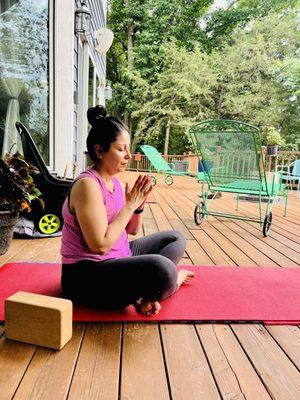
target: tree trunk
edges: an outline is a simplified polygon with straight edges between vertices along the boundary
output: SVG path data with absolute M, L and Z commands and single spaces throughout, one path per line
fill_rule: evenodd
M 130 118 L 129 114 L 127 110 L 125 110 L 124 113 L 124 123 L 128 130 L 128 133 L 131 133 L 129 132 L 130 128 L 129 126 L 130 122 Z
M 217 108 L 218 118 L 221 119 L 222 119 L 223 115 L 222 109 L 223 97 L 223 87 L 221 87 L 218 100 Z
M 133 40 L 134 30 L 132 25 L 130 25 L 128 26 L 127 35 L 128 40 L 127 49 L 127 55 L 128 65 L 128 69 L 131 70 L 133 69 Z
M 138 133 L 135 133 L 135 135 L 132 139 L 131 144 L 131 152 L 133 155 L 136 151 L 136 148 L 138 143 L 140 139 L 140 137 Z
M 166 130 L 165 137 L 164 154 L 164 155 L 168 155 L 169 140 L 170 136 L 171 122 L 171 116 L 168 117 L 168 118 Z

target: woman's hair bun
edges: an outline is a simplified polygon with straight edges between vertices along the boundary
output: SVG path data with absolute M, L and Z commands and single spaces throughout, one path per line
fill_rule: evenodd
M 107 113 L 107 111 L 104 106 L 98 105 L 94 106 L 96 107 L 92 107 L 87 110 L 87 117 L 89 122 L 92 126 L 98 123 L 99 119 L 106 117 Z

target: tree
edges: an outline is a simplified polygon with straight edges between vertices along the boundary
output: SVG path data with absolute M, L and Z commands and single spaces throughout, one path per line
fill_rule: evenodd
M 297 79 L 291 83 L 291 75 L 295 76 L 297 68 L 294 60 L 299 41 L 299 33 L 297 29 L 295 14 L 289 13 L 284 15 L 274 14 L 259 19 L 248 25 L 246 29 L 238 28 L 231 37 L 221 51 L 214 50 L 211 55 L 215 70 L 218 71 L 218 87 L 216 92 L 215 103 L 218 118 L 228 118 L 244 120 L 259 126 L 272 125 L 282 130 L 285 136 L 284 125 L 290 118 L 294 120 L 293 112 L 290 99 L 293 92 L 290 88 L 295 88 L 297 84 Z M 291 62 L 295 70 L 293 75 L 293 68 L 288 68 Z M 289 88 L 288 81 L 292 87 Z
M 245 28 L 250 21 L 260 18 L 263 18 L 273 13 L 280 13 L 297 5 L 298 0 L 233 0 L 228 2 L 228 6 L 223 9 L 218 9 L 213 12 L 208 12 L 202 19 L 201 23 L 207 39 L 204 43 L 206 50 L 209 51 L 223 46 L 237 27 Z
M 108 79 L 113 82 L 114 99 L 110 104 L 110 109 L 119 115 L 123 117 L 130 130 L 134 129 L 134 123 L 131 119 L 131 115 L 137 104 L 132 91 L 132 81 L 128 78 L 132 73 L 138 75 L 149 83 L 155 82 L 162 67 L 163 57 L 161 46 L 165 41 L 176 40 L 180 46 L 192 48 L 202 32 L 198 25 L 199 20 L 214 0 L 171 0 L 167 2 L 163 0 L 111 0 L 109 4 L 108 24 L 115 34 L 115 40 L 107 60 Z
M 133 115 L 138 121 L 135 137 L 135 143 L 142 137 L 149 139 L 152 136 L 158 135 L 164 131 L 164 154 L 168 154 L 169 145 L 171 132 L 174 127 L 181 130 L 183 136 L 186 129 L 193 121 L 212 116 L 213 100 L 214 87 L 216 83 L 216 77 L 210 67 L 209 57 L 205 53 L 201 52 L 197 45 L 192 53 L 187 50 L 179 47 L 173 41 L 162 46 L 163 57 L 164 63 L 160 74 L 158 74 L 157 82 L 150 86 L 148 93 L 148 99 L 144 103 Z
M 232 0 L 227 9 L 210 12 L 209 8 L 213 1 L 207 0 L 171 0 L 167 2 L 163 0 L 112 0 L 109 22 L 116 35 L 116 39 L 108 58 L 108 77 L 113 82 L 114 96 L 109 106 L 114 113 L 125 118 L 132 136 L 133 150 L 138 142 L 142 140 L 152 141 L 161 147 L 161 142 L 165 141 L 164 152 L 173 148 L 172 137 L 184 134 L 185 128 L 194 121 L 209 117 L 240 119 L 261 126 L 268 124 L 276 126 L 285 137 L 291 132 L 295 135 L 299 125 L 298 79 L 297 48 L 299 41 L 295 13 L 291 8 L 297 1 L 287 0 Z M 182 152 L 188 148 L 188 142 L 182 140 Z M 128 31 L 132 33 L 128 40 Z
M 287 95 L 287 99 L 285 103 L 285 117 L 282 121 L 281 128 L 287 144 L 285 149 L 296 150 L 300 150 L 300 68 L 299 49 L 295 57 L 291 57 L 284 60 L 280 66 L 276 68 L 275 74 L 276 73 L 278 82 L 280 82 L 284 88 Z

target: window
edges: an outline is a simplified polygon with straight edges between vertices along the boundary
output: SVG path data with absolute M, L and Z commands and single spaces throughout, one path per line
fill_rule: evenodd
M 16 143 L 17 148 L 21 149 L 20 142 L 14 123 L 19 120 L 27 126 L 45 162 L 49 165 L 49 7 L 48 0 L 22 0 L 16 1 L 0 0 L 0 151 L 2 155 L 9 151 L 12 145 Z

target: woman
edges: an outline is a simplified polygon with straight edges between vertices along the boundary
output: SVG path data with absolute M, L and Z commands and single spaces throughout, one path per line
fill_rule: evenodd
M 149 175 L 139 175 L 132 188 L 126 183 L 125 189 L 114 175 L 124 171 L 131 157 L 130 150 L 130 136 L 121 122 L 114 118 L 106 116 L 106 111 L 101 105 L 88 109 L 88 120 L 92 126 L 87 139 L 87 148 L 94 165 L 79 175 L 72 185 L 62 211 L 64 221 L 61 250 L 62 258 L 62 288 L 66 296 L 75 302 L 91 307 L 107 310 L 119 310 L 133 303 L 138 312 L 149 315 L 157 314 L 161 308 L 159 301 L 173 294 L 182 283 L 193 277 L 193 273 L 184 270 L 177 273 L 176 266 L 185 251 L 185 238 L 177 231 L 161 232 L 128 242 L 127 234 L 136 234 L 141 226 L 144 205 L 153 188 Z

